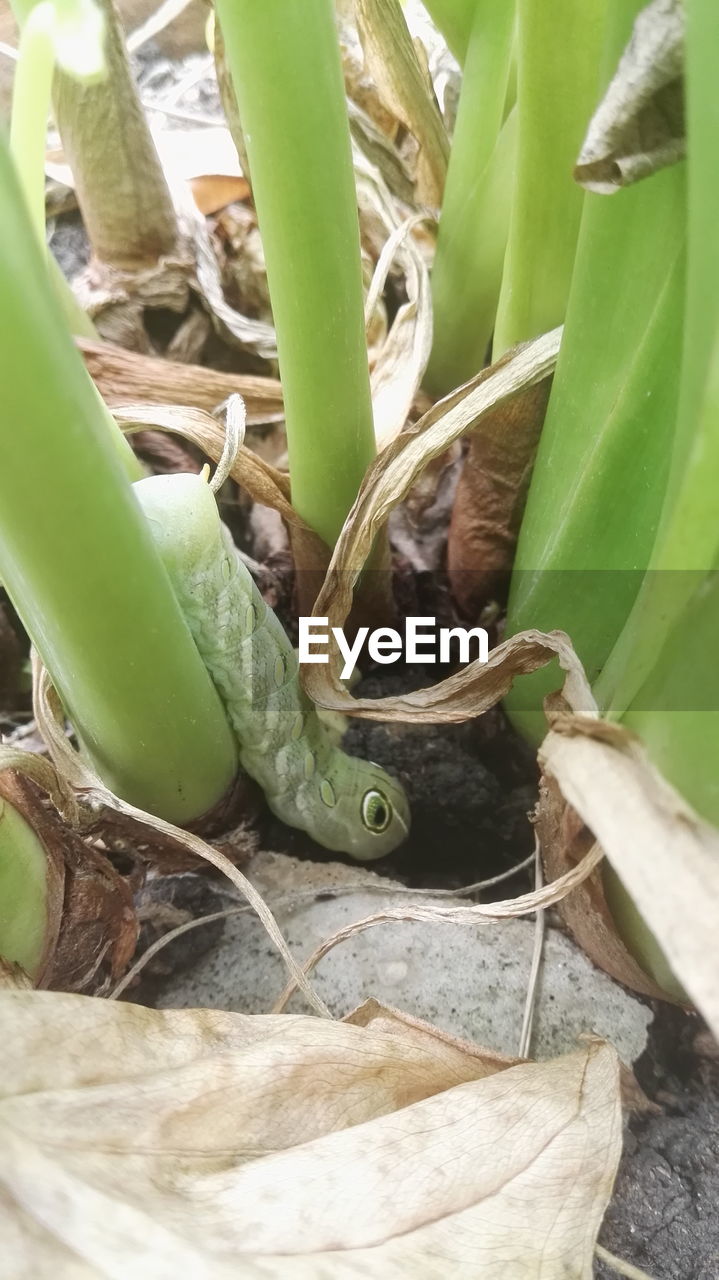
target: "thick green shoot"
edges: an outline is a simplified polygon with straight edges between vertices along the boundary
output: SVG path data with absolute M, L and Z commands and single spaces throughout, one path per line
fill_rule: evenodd
M 246 143 L 252 186 L 263 241 L 285 403 L 292 499 L 296 510 L 330 546 L 335 542 L 375 448 L 364 325 L 359 231 L 349 129 L 332 0 L 218 0 L 217 8 Z
M 500 290 L 508 230 L 516 152 L 517 114 L 515 109 L 503 125 L 514 24 L 514 6 L 510 3 L 498 6 L 491 0 L 479 0 L 467 52 L 440 220 L 432 277 L 433 311 L 435 319 L 433 349 L 425 380 L 429 392 L 441 397 L 476 373 L 483 366 L 493 329 Z
M 553 0 L 517 0 L 517 90 L 518 128 L 517 158 L 508 241 L 493 344 L 495 358 L 510 346 L 553 328 L 563 321 L 570 286 L 584 193 L 573 183 L 572 170 L 588 121 L 596 104 L 604 36 L 606 0 Z
M 715 658 L 719 629 L 719 533 L 715 500 L 719 487 L 719 251 L 714 233 L 719 215 L 719 163 L 716 150 L 719 116 L 715 90 L 719 39 L 719 13 L 711 0 L 692 0 L 688 6 L 687 77 L 688 164 L 660 174 L 615 197 L 589 197 L 582 237 L 588 236 L 592 218 L 608 227 L 620 210 L 634 218 L 622 252 L 587 259 L 587 278 L 594 271 L 595 300 L 614 294 L 614 322 L 607 308 L 604 340 L 591 352 L 600 330 L 589 327 L 584 381 L 593 415 L 600 407 L 596 387 L 613 388 L 613 402 L 583 427 L 581 406 L 566 374 L 571 351 L 579 351 L 583 304 L 591 318 L 591 289 L 573 296 L 545 434 L 536 463 L 513 586 L 511 627 L 559 625 L 567 628 L 589 670 L 600 710 L 637 732 L 655 764 L 706 820 L 719 824 L 719 670 Z M 661 952 L 629 901 L 614 871 L 605 875 L 609 903 L 626 942 L 646 968 L 669 989 L 676 989 Z M 570 572 L 558 572 L 554 589 L 547 586 L 547 566 L 582 570 L 588 561 L 606 572 L 578 576 L 573 596 Z M 509 705 L 522 716 L 529 704 L 528 682 L 520 681 Z M 612 415 L 626 420 L 620 430 L 606 431 Z M 682 285 L 682 242 L 686 241 L 686 290 Z M 572 460 L 575 437 L 584 461 Z M 536 714 L 542 690 L 534 681 Z M 588 501 L 590 522 L 581 514 Z
M 0 793 L 0 957 L 21 966 L 32 979 L 36 976 L 41 965 L 46 945 L 47 903 L 47 854 L 40 840 L 26 819 L 13 804 Z
M 103 71 L 102 19 L 91 5 L 66 5 L 69 14 L 54 0 L 42 0 L 34 6 L 16 3 L 15 9 L 22 26 L 14 79 L 10 134 L 10 149 L 26 202 L 29 217 L 39 241 L 45 249 L 45 158 L 48 118 L 54 72 L 58 56 L 63 56 L 73 67 L 74 73 L 98 77 Z M 80 306 L 49 253 L 48 263 L 52 281 L 71 331 L 78 336 L 96 338 L 97 334 L 91 320 Z M 72 55 L 79 47 L 80 57 L 73 60 Z M 80 9 L 79 15 L 72 14 L 75 7 Z
M 4 143 L 0 142 L 0 241 L 6 248 L 0 257 L 0 575 L 27 630 L 50 671 L 70 717 L 101 778 L 122 797 L 168 819 L 183 822 L 199 816 L 219 800 L 235 773 L 235 748 L 219 699 L 195 648 L 115 450 L 81 359 L 66 329 L 50 285 L 43 255 L 27 220 L 23 199 Z
M 53 89 L 54 113 L 65 156 L 73 174 L 79 205 L 94 257 L 100 262 L 123 271 L 133 272 L 156 265 L 163 255 L 170 255 L 177 248 L 179 233 L 172 198 L 132 76 L 119 18 L 113 0 L 97 0 L 97 10 L 104 24 L 106 74 L 101 80 L 84 80 L 58 66 Z
M 665 494 L 678 397 L 676 371 L 681 354 L 684 283 L 684 173 L 677 166 L 611 197 L 588 194 L 561 351 L 525 510 L 512 579 L 508 623 L 512 632 L 528 627 L 561 628 L 569 633 L 592 681 L 599 676 L 632 608 L 650 557 Z M 507 702 L 516 720 L 534 741 L 544 734 L 543 698 L 558 682 L 554 667 L 519 680 Z
M 484 0 L 425 0 L 425 7 L 435 25 L 445 38 L 448 46 L 460 64 L 464 65 L 470 40 L 475 11 L 478 5 L 484 4 Z M 497 10 L 503 6 L 498 4 Z

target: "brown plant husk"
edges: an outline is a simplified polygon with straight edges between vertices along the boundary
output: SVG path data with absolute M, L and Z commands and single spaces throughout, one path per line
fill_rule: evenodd
M 450 523 L 447 552 L 449 577 L 454 598 L 463 614 L 469 618 L 478 618 L 482 609 L 506 584 L 512 567 L 532 469 L 546 410 L 552 379 L 548 378 L 516 396 L 483 419 L 481 429 L 472 434 L 458 485 Z
M 0 796 L 15 808 L 35 832 L 47 855 L 46 910 L 47 921 L 43 954 L 35 981 L 38 987 L 80 992 L 102 992 L 115 983 L 125 970 L 134 952 L 139 931 L 129 885 L 100 851 L 85 842 L 69 824 L 60 820 L 43 798 L 36 784 L 20 769 L 3 769 L 0 773 Z

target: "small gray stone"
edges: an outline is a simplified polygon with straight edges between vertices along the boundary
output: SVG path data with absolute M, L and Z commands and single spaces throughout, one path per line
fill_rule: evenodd
M 378 925 L 343 942 L 321 961 L 312 977 L 315 988 L 336 1016 L 343 1016 L 370 996 L 504 1054 L 517 1053 L 534 938 L 533 922 L 524 918 L 497 922 L 474 921 L 465 925 L 408 921 Z M 582 1034 L 593 1033 L 612 1041 L 625 1062 L 632 1063 L 644 1049 L 652 1010 L 593 966 L 581 950 L 561 931 L 550 926 L 546 933 L 535 1015 L 532 1055 L 544 1059 L 573 1049 Z M 413 897 L 364 868 L 301 862 L 278 853 L 255 855 L 248 874 L 270 905 L 295 958 L 302 963 L 317 945 L 344 926 L 390 907 L 406 907 Z M 249 911 L 229 918 L 222 940 L 190 971 L 175 974 L 163 985 L 156 1002 L 161 1007 L 212 1007 L 249 1013 L 267 1013 L 286 982 L 285 967 L 258 920 Z M 448 906 L 448 899 L 416 895 L 416 901 Z M 305 1011 L 304 999 L 295 995 L 289 1007 L 292 1012 Z

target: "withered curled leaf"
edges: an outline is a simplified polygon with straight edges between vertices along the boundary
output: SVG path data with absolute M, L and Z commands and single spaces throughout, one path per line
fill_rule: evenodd
M 653 0 L 638 14 L 631 39 L 620 61 L 617 71 L 592 119 L 574 171 L 575 179 L 587 189 L 602 194 L 609 194 L 683 158 L 686 147 L 684 121 L 683 78 L 684 6 L 680 0 Z

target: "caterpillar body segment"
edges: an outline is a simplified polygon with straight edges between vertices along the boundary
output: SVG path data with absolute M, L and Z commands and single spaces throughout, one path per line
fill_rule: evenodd
M 219 516 L 213 493 L 202 475 L 179 474 L 144 478 L 133 485 L 193 638 L 224 704 L 239 745 L 241 765 L 263 788 L 269 807 L 283 821 L 306 832 L 326 848 L 369 861 L 391 852 L 406 837 L 411 819 L 403 787 L 376 764 L 348 755 L 335 743 L 300 684 L 297 657 L 279 621 L 262 598 Z

